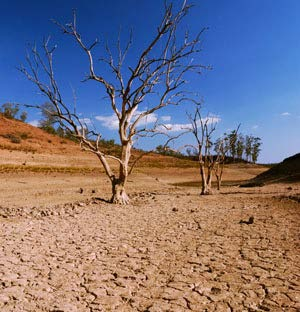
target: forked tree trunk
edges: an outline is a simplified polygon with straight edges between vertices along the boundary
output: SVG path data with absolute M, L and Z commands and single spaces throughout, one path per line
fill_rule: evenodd
M 212 194 L 211 185 L 211 173 L 209 170 L 208 175 L 206 178 L 205 165 L 204 167 L 204 162 L 202 163 L 201 161 L 200 166 L 200 172 L 202 185 L 201 190 L 201 195 L 208 195 Z
M 202 188 L 201 195 L 211 195 L 212 193 L 211 186 L 210 186 L 205 182 L 206 183 L 202 184 Z
M 223 172 L 224 166 L 223 162 L 220 167 L 219 163 L 218 165 L 217 163 L 217 167 L 215 171 L 215 175 L 217 180 L 217 190 L 220 190 L 221 189 L 222 179 Z

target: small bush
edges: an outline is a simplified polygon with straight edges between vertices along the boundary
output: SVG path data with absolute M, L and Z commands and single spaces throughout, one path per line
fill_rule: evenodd
M 21 139 L 19 137 L 13 136 L 10 140 L 12 143 L 19 144 L 21 143 Z
M 28 133 L 23 132 L 25 133 L 20 133 L 19 136 L 22 140 L 25 140 L 29 138 L 29 137 Z
M 13 143 L 17 144 L 21 143 L 21 138 L 17 136 L 14 134 L 7 134 L 3 135 L 3 137 L 8 139 Z

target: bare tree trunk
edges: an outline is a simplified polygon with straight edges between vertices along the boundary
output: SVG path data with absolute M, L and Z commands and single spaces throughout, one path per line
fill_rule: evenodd
M 203 184 L 202 182 L 202 188 L 201 195 L 210 195 L 212 194 L 211 187 L 212 186 L 209 186 L 206 182 L 206 180 Z
M 205 188 L 206 189 L 202 190 L 202 195 L 211 195 L 212 193 L 212 188 L 211 184 L 212 180 L 212 169 L 213 168 L 209 167 L 207 169 L 207 175 Z
M 218 162 L 216 165 L 216 168 L 214 169 L 215 175 L 217 182 L 217 190 L 220 190 L 221 184 L 220 180 L 220 176 L 219 173 L 220 173 L 219 169 L 220 171 L 219 164 Z
M 218 190 L 220 190 L 221 189 L 222 179 L 224 168 L 224 163 L 221 164 L 220 174 L 219 172 L 218 186 Z
M 109 164 L 106 159 L 102 154 L 98 153 L 96 153 L 104 168 L 107 176 L 108 176 L 111 182 L 112 186 L 112 196 L 111 201 L 112 203 L 121 204 L 128 204 L 129 202 L 129 198 L 125 190 L 125 187 L 127 179 L 128 174 L 127 173 L 128 165 L 125 169 L 124 167 L 124 163 L 120 164 L 119 173 L 119 177 L 117 178 L 111 169 Z
M 207 194 L 212 194 L 212 167 L 208 167 L 207 181 L 208 191 L 209 193 Z
M 201 195 L 207 195 L 211 194 L 211 174 L 210 176 L 208 172 L 208 176 L 206 177 L 205 167 L 204 162 L 200 162 L 200 173 L 202 186 L 201 189 Z
M 221 179 L 219 178 L 217 178 L 217 190 L 220 191 L 221 187 Z
M 122 178 L 120 179 L 113 179 L 112 182 L 112 195 L 111 202 L 117 204 L 128 204 L 129 202 L 129 198 L 125 190 L 126 179 Z
M 217 190 L 220 190 L 221 189 L 222 179 L 224 168 L 224 160 L 222 160 L 221 164 L 219 163 L 217 163 L 217 167 L 213 170 L 215 170 L 215 174 L 217 181 Z
M 217 185 L 217 189 L 219 192 L 221 188 L 222 180 L 223 168 L 219 169 L 218 167 L 217 171 L 218 170 L 216 173 Z
M 221 173 L 219 164 L 217 164 L 217 168 L 215 170 L 215 174 L 217 182 L 217 190 L 219 191 L 221 187 L 221 179 L 222 173 Z
M 130 200 L 126 192 L 125 188 L 128 176 L 128 167 L 131 154 L 132 143 L 129 141 L 123 141 L 122 144 L 121 162 L 119 168 L 119 178 L 115 178 L 111 179 L 112 183 L 112 197 L 111 201 L 112 203 L 121 204 L 128 204 Z

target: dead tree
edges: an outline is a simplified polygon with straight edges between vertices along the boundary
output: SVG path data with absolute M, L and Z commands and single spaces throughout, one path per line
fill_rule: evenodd
M 121 48 L 120 38 L 117 43 L 117 56 L 113 54 L 107 45 L 104 49 L 107 56 L 99 60 L 100 72 L 95 69 L 94 49 L 99 45 L 97 40 L 90 44 L 86 43 L 78 29 L 75 12 L 72 22 L 65 25 L 55 22 L 67 36 L 72 37 L 85 54 L 88 62 L 88 73 L 85 80 L 92 80 L 102 86 L 108 99 L 106 103 L 110 106 L 118 121 L 118 132 L 121 148 L 121 156 L 106 155 L 99 143 L 101 136 L 98 132 L 89 130 L 71 105 L 64 100 L 54 73 L 53 58 L 55 47 L 50 47 L 48 39 L 43 44 L 43 51 L 45 56 L 34 47 L 27 57 L 27 65 L 19 67 L 27 78 L 37 86 L 41 93 L 45 95 L 52 104 L 54 109 L 54 114 L 65 128 L 71 131 L 80 143 L 81 148 L 95 154 L 103 166 L 112 186 L 112 203 L 128 204 L 129 200 L 125 187 L 128 176 L 131 171 L 130 166 L 131 151 L 134 144 L 139 137 L 152 136 L 159 127 L 158 122 L 151 128 L 138 126 L 148 116 L 169 105 L 177 105 L 185 101 L 187 96 L 184 87 L 187 75 L 193 73 L 198 74 L 205 67 L 196 63 L 197 55 L 200 51 L 200 38 L 204 30 L 203 28 L 195 37 L 191 38 L 188 32 L 183 36 L 178 35 L 178 30 L 184 17 L 186 17 L 191 7 L 185 0 L 179 10 L 175 13 L 172 4 L 165 6 L 164 15 L 152 39 L 140 53 L 133 67 L 124 63 L 132 43 L 132 36 L 124 49 Z M 103 66 L 108 66 L 114 74 L 113 82 L 106 75 Z M 118 164 L 118 170 L 113 170 L 108 160 L 115 160 Z M 142 105 L 147 99 L 150 106 L 145 109 Z M 42 68 L 43 74 L 39 74 Z M 40 108 L 37 104 L 35 108 Z
M 217 190 L 220 190 L 221 188 L 222 181 L 225 163 L 226 156 L 228 149 L 227 151 L 228 144 L 226 144 L 227 137 L 224 138 L 219 138 L 215 143 L 216 160 L 215 162 L 214 171 L 217 182 Z
M 232 141 L 231 137 L 238 137 L 238 132 L 241 125 L 240 123 L 235 131 L 234 129 L 228 137 L 225 132 L 224 136 L 216 140 L 215 145 L 214 143 L 215 148 L 214 148 L 216 153 L 215 158 L 215 166 L 213 167 L 215 175 L 217 182 L 217 190 L 220 190 L 221 188 L 222 181 L 225 163 L 227 152 L 233 149 L 231 145 Z
M 191 131 L 196 141 L 196 145 L 190 145 L 194 149 L 196 154 L 197 154 L 199 165 L 201 180 L 201 195 L 208 195 L 212 194 L 212 189 L 211 184 L 214 167 L 216 163 L 215 158 L 211 152 L 212 144 L 212 135 L 216 128 L 216 124 L 213 120 L 213 118 L 207 117 L 203 119 L 201 115 L 200 108 L 197 104 L 194 115 L 188 114 L 188 116 L 191 126 Z

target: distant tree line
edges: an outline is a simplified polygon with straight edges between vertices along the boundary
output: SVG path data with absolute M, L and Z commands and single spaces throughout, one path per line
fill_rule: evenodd
M 155 152 L 162 155 L 167 156 L 171 156 L 179 158 L 187 158 L 187 155 L 184 154 L 179 151 L 172 149 L 170 146 L 166 145 L 167 146 L 162 145 L 158 145 L 156 148 Z
M 215 142 L 209 141 L 206 148 L 212 151 L 210 153 L 216 157 L 219 155 L 224 155 L 225 161 L 227 158 L 227 162 L 232 162 L 245 161 L 249 162 L 256 163 L 260 153 L 262 143 L 261 138 L 250 135 L 239 134 L 235 129 L 228 134 L 224 133 L 224 137 L 218 138 Z M 185 153 L 178 151 L 173 149 L 168 146 L 159 145 L 156 147 L 156 151 L 158 154 L 180 158 L 187 158 L 194 160 L 198 160 L 197 151 L 193 148 L 190 147 L 186 148 Z
M 4 116 L 5 117 L 9 119 L 15 119 L 20 120 L 23 122 L 25 122 L 27 118 L 27 112 L 25 111 L 20 111 L 20 108 L 18 104 L 9 103 L 5 103 L 1 105 L 0 111 Z
M 244 160 L 250 162 L 256 163 L 260 153 L 261 149 L 262 141 L 261 143 L 261 138 L 250 135 L 239 134 L 235 129 L 228 134 L 226 132 L 222 138 L 218 138 L 214 144 L 214 150 L 216 154 L 224 153 L 226 157 L 231 157 L 233 161 L 237 161 Z

